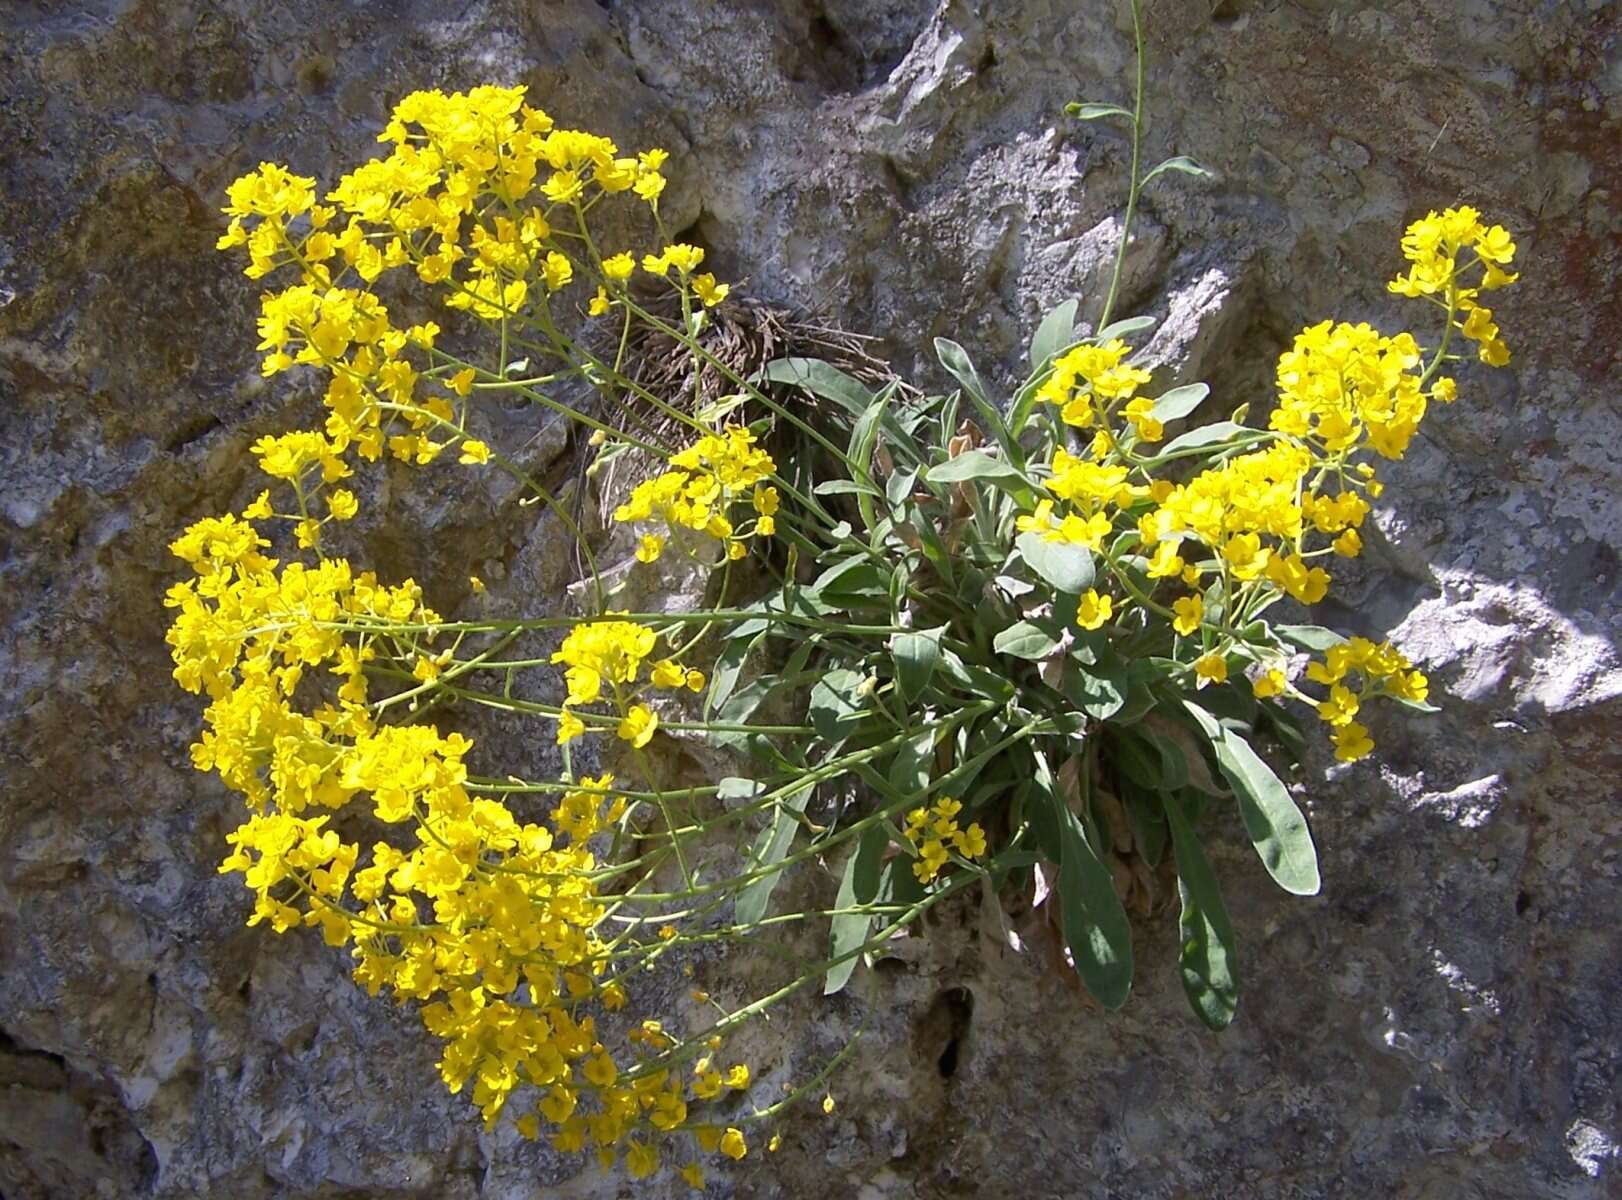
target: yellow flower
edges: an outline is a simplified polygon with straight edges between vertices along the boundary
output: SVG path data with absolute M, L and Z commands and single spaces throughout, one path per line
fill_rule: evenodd
M 595 317 L 600 316 L 609 311 L 610 307 L 609 295 L 604 287 L 599 286 L 588 306 L 588 315 Z
M 1344 686 L 1337 684 L 1332 687 L 1329 697 L 1317 705 L 1319 717 L 1327 723 L 1338 726 L 1347 724 L 1358 713 L 1360 705 L 1359 697 Z
M 835 1111 L 836 1103 L 831 1094 L 826 1094 L 822 1105 L 822 1110 L 825 1115 L 830 1115 Z
M 750 1080 L 750 1070 L 746 1064 L 737 1064 L 730 1068 L 726 1074 L 725 1079 L 726 1086 L 735 1090 L 740 1090 L 748 1087 Z
M 453 375 L 448 382 L 449 388 L 459 396 L 466 397 L 471 391 L 475 379 L 476 371 L 470 367 L 462 370 Z
M 659 723 L 658 717 L 646 706 L 638 704 L 631 707 L 623 717 L 617 729 L 617 733 L 620 738 L 630 742 L 632 746 L 639 749 L 646 746 L 651 739 Z
M 1335 756 L 1340 762 L 1351 762 L 1365 756 L 1372 751 L 1374 744 L 1365 727 L 1356 721 L 1349 721 L 1336 729 L 1333 739 L 1335 747 Z
M 1156 546 L 1155 551 L 1148 561 L 1147 574 L 1152 578 L 1167 578 L 1178 575 L 1184 569 L 1184 561 L 1179 555 L 1177 543 L 1170 541 L 1161 541 Z
M 1101 595 L 1094 589 L 1090 589 L 1079 599 L 1077 615 L 1078 625 L 1085 630 L 1097 630 L 1110 620 L 1113 612 L 1113 601 L 1109 595 Z
M 642 535 L 634 555 L 638 561 L 645 563 L 652 563 L 660 557 L 665 543 L 665 538 L 661 535 L 652 533 Z
M 1285 691 L 1287 684 L 1287 678 L 1282 670 L 1275 668 L 1268 670 L 1257 676 L 1252 685 L 1254 695 L 1259 698 L 1269 698 L 1280 695 Z
M 635 261 L 633 255 L 628 252 L 621 252 L 603 260 L 602 266 L 604 274 L 608 279 L 618 283 L 622 283 L 629 279 L 635 268 Z
M 1226 680 L 1228 672 L 1226 660 L 1221 654 L 1208 653 L 1195 660 L 1194 667 L 1198 682 L 1197 687 L 1202 688 L 1209 683 L 1221 683 Z
M 346 521 L 352 519 L 358 512 L 358 501 L 354 494 L 346 489 L 335 489 L 328 495 L 328 510 L 333 518 L 340 521 Z
M 556 738 L 558 745 L 563 745 L 585 733 L 585 726 L 578 716 L 565 708 L 559 717 Z
M 650 675 L 650 679 L 654 686 L 664 688 L 680 688 L 686 685 L 688 671 L 679 664 L 670 659 L 664 659 L 655 665 Z
M 1174 614 L 1173 627 L 1177 633 L 1186 636 L 1192 635 L 1201 625 L 1203 618 L 1203 601 L 1201 596 L 1196 595 L 1175 600 L 1172 606 Z
M 549 291 L 557 291 L 567 285 L 573 278 L 573 266 L 571 261 L 560 252 L 550 251 L 543 264 L 543 277 Z
M 717 282 L 712 274 L 704 273 L 693 278 L 693 290 L 705 307 L 713 307 L 724 301 L 730 290 L 730 285 Z
M 1336 554 L 1349 558 L 1358 556 L 1362 547 L 1361 539 L 1356 529 L 1352 528 L 1347 528 L 1333 541 L 1332 546 Z
M 643 1179 L 653 1174 L 659 1168 L 659 1155 L 656 1147 L 633 1139 L 629 1144 L 625 1159 L 627 1170 L 633 1179 Z
M 481 465 L 489 462 L 491 451 L 485 442 L 475 439 L 464 439 L 461 444 L 460 463 L 471 465 Z
M 700 1163 L 694 1162 L 681 1168 L 679 1174 L 683 1181 L 687 1183 L 691 1189 L 701 1191 L 705 1185 L 704 1175 Z
M 747 1154 L 747 1147 L 742 1131 L 734 1127 L 728 1127 L 720 1140 L 719 1147 L 722 1153 L 735 1160 L 741 1160 Z

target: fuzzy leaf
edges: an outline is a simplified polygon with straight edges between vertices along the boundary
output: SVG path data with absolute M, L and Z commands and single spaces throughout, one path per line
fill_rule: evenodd
M 1157 458 L 1162 458 L 1174 452 L 1217 444 L 1228 440 L 1241 432 L 1254 432 L 1231 421 L 1222 421 L 1199 427 L 1183 434 L 1157 449 Z
M 1175 156 L 1160 163 L 1145 175 L 1140 186 L 1145 185 L 1158 176 L 1169 171 L 1181 173 L 1201 178 L 1213 178 L 1215 173 L 1201 166 L 1188 156 Z
M 1079 120 L 1087 121 L 1116 116 L 1124 117 L 1130 120 L 1135 117 L 1132 111 L 1118 105 L 1092 102 L 1071 102 L 1065 106 L 1065 113 Z
M 1058 636 L 1029 621 L 1020 621 L 999 632 L 993 640 L 993 648 L 996 652 L 1031 661 L 1041 660 L 1050 654 L 1060 645 Z
M 1315 848 L 1305 818 L 1281 781 L 1243 738 L 1225 728 L 1214 716 L 1187 700 L 1184 705 L 1213 744 L 1221 771 L 1233 787 L 1247 832 L 1266 869 L 1283 890 L 1298 895 L 1316 895 L 1321 885 Z
M 878 894 L 884 850 L 888 844 L 888 834 L 879 824 L 864 832 L 845 866 L 834 908 L 844 910 L 872 903 Z M 842 912 L 831 919 L 831 938 L 830 959 L 836 962 L 826 973 L 824 995 L 832 995 L 843 989 L 862 956 L 854 952 L 867 940 L 872 920 L 871 913 Z
M 1078 305 L 1078 300 L 1070 299 L 1058 305 L 1044 317 L 1033 337 L 1030 349 L 1030 366 L 1033 371 L 1039 371 L 1053 358 L 1062 352 L 1074 339 L 1074 320 Z
M 1019 535 L 1016 543 L 1023 559 L 1037 575 L 1058 591 L 1077 595 L 1093 583 L 1095 575 L 1092 555 L 1083 547 L 1068 543 L 1047 541 L 1040 533 L 1030 532 Z
M 1173 841 L 1179 885 L 1181 949 L 1179 968 L 1188 1002 L 1203 1022 L 1215 1031 L 1226 1027 L 1233 1019 L 1237 1003 L 1237 984 L 1233 969 L 1235 942 L 1232 926 L 1215 877 L 1177 796 L 1166 796 L 1165 810 Z
M 1317 625 L 1294 625 L 1278 624 L 1271 627 L 1273 632 L 1285 639 L 1308 650 L 1325 651 L 1336 645 L 1343 644 L 1347 639 L 1342 635 L 1328 628 Z
M 940 639 L 946 627 L 942 626 L 933 629 L 912 631 L 892 635 L 890 647 L 896 670 L 898 683 L 904 697 L 909 701 L 917 698 L 927 686 L 933 674 L 940 655 Z
M 1089 992 L 1108 1009 L 1117 1009 L 1125 1003 L 1131 988 L 1133 965 L 1129 923 L 1109 871 L 1088 844 L 1077 816 L 1061 803 L 1059 810 L 1061 854 L 1058 888 L 1063 932 L 1077 971 Z
M 809 785 L 782 799 L 772 811 L 771 819 L 754 843 L 748 869 L 753 872 L 774 866 L 786 857 L 799 824 L 798 814 L 803 812 L 813 790 Z M 773 870 L 747 884 L 739 891 L 735 906 L 735 923 L 744 926 L 753 925 L 763 918 L 771 896 L 782 876 L 782 870 Z
M 1169 422 L 1186 416 L 1196 408 L 1210 392 L 1209 386 L 1202 381 L 1171 389 L 1164 393 L 1155 401 L 1150 415 L 1161 422 Z

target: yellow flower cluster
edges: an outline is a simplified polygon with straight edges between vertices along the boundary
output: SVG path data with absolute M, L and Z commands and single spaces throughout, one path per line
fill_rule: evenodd
M 913 873 L 920 883 L 931 883 L 947 863 L 953 849 L 965 859 L 977 859 L 986 853 L 986 840 L 981 827 L 973 822 L 965 829 L 960 829 L 956 819 L 962 808 L 961 802 L 944 796 L 930 807 L 918 807 L 907 814 L 904 832 L 917 855 L 912 865 Z
M 1069 510 L 1058 520 L 1054 519 L 1054 501 L 1046 498 L 1040 501 L 1032 514 L 1019 516 L 1016 523 L 1019 532 L 1037 532 L 1044 540 L 1078 545 L 1097 552 L 1111 531 L 1116 510 L 1149 494 L 1148 488 L 1131 486 L 1128 482 L 1129 470 L 1126 466 L 1078 458 L 1061 448 L 1056 451 L 1052 465 L 1053 476 L 1046 486 L 1056 498 L 1067 503 Z
M 604 915 L 590 839 L 622 822 L 629 805 L 608 774 L 567 788 L 547 824 L 521 822 L 500 801 L 470 793 L 464 760 L 472 743 L 429 725 L 381 725 L 369 700 L 367 664 L 429 662 L 416 642 L 440 622 L 411 581 L 390 588 L 336 560 L 282 563 L 263 554 L 269 543 L 248 519 L 229 516 L 200 521 L 171 545 L 195 576 L 171 587 L 166 603 L 178 610 L 168 635 L 181 685 L 212 697 L 192 759 L 246 796 L 250 815 L 232 834 L 222 872 L 240 872 L 255 898 L 248 924 L 266 923 L 279 932 L 311 925 L 333 946 L 350 946 L 358 983 L 421 1002 L 425 1027 L 445 1043 L 439 1070 L 452 1093 L 468 1088 L 488 1123 L 495 1121 L 521 1083 L 541 1090 L 536 1108 L 518 1119 L 520 1132 L 535 1138 L 546 1120 L 560 1149 L 596 1148 L 609 1161 L 622 1151 L 636 1170 L 660 1161 L 654 1137 L 679 1133 L 737 1157 L 745 1150 L 741 1133 L 688 1119 L 687 1105 L 718 1094 L 706 1070 L 689 1080 L 653 1061 L 673 1043 L 644 1032 L 646 1066 L 623 1066 L 604 1045 L 589 1008 L 622 1008 L 627 998 L 597 933 Z M 564 643 L 571 698 L 582 703 L 632 683 L 655 641 L 652 633 L 626 621 L 581 625 Z M 413 845 L 350 842 L 329 826 L 333 812 L 364 796 L 377 822 L 414 828 Z M 701 686 L 703 678 L 666 660 L 651 670 L 660 686 Z M 744 1086 L 748 1069 L 737 1065 L 725 1077 L 729 1087 Z
M 1455 310 L 1467 314 L 1463 323 L 1454 325 L 1467 337 L 1478 342 L 1478 358 L 1492 367 L 1507 365 L 1510 355 L 1492 320 L 1492 312 L 1478 303 L 1479 292 L 1494 290 L 1515 282 L 1519 276 L 1504 269 L 1512 263 L 1516 247 L 1507 228 L 1483 223 L 1476 209 L 1463 205 L 1439 214 L 1434 211 L 1408 227 L 1402 242 L 1403 255 L 1411 265 L 1406 273 L 1388 283 L 1390 292 L 1410 297 L 1445 296 L 1451 315 Z M 1474 287 L 1462 282 L 1463 272 L 1479 265 L 1483 272 Z M 1465 250 L 1473 251 L 1475 259 L 1461 265 L 1457 258 Z
M 627 500 L 613 513 L 616 521 L 624 523 L 659 521 L 667 532 L 644 532 L 635 555 L 642 562 L 654 562 L 664 552 L 667 534 L 682 528 L 699 532 L 726 543 L 729 559 L 744 557 L 748 536 L 769 537 L 774 533 L 779 497 L 777 490 L 765 482 L 776 469 L 770 454 L 758 445 L 751 430 L 732 426 L 718 434 L 707 434 L 668 459 L 669 470 L 636 486 Z M 739 534 L 728 512 L 733 503 L 749 493 L 755 515 L 753 527 Z
M 1378 644 L 1358 636 L 1330 648 L 1322 660 L 1309 664 L 1306 678 L 1329 689 L 1328 695 L 1316 703 L 1318 716 L 1332 728 L 1336 757 L 1347 763 L 1369 754 L 1374 744 L 1365 726 L 1355 720 L 1363 701 L 1376 696 L 1388 696 L 1409 702 L 1424 702 L 1428 694 L 1428 680 L 1423 672 L 1412 669 L 1410 661 L 1388 642 Z
M 192 760 L 243 794 L 249 807 L 221 870 L 242 874 L 255 899 L 248 924 L 317 927 L 332 946 L 349 946 L 358 983 L 422 1003 L 424 1025 L 445 1044 L 439 1070 L 453 1093 L 467 1088 L 488 1122 L 496 1121 L 520 1085 L 537 1089 L 538 1102 L 516 1122 L 526 1138 L 550 1127 L 556 1147 L 624 1158 L 639 1177 L 660 1164 L 659 1139 L 681 1134 L 701 1150 L 742 1157 L 743 1133 L 690 1115 L 687 1105 L 717 1098 L 708 1067 L 688 1079 L 679 1068 L 681 1043 L 650 1021 L 635 1033 L 631 1057 L 605 1046 L 594 1011 L 623 1008 L 626 941 L 605 946 L 594 837 L 622 826 L 631 803 L 610 774 L 565 783 L 549 822 L 524 821 L 467 776 L 468 739 L 427 724 L 396 724 L 416 708 L 394 703 L 451 684 L 473 664 L 435 645 L 442 622 L 412 580 L 392 587 L 319 552 L 321 526 L 356 516 L 351 455 L 425 465 L 453 446 L 463 464 L 482 465 L 498 456 L 467 429 L 467 401 L 481 389 L 508 387 L 508 363 L 482 368 L 446 352 L 437 322 L 397 325 L 375 287 L 392 271 L 440 289 L 445 306 L 500 329 L 502 344 L 546 354 L 561 314 L 549 306 L 581 277 L 598 281 L 589 316 L 630 305 L 631 249 L 601 258 L 585 220 L 605 195 L 627 192 L 658 212 L 664 151 L 622 157 L 609 139 L 565 129 L 523 102 L 523 89 L 486 87 L 464 94 L 416 93 L 399 103 L 381 140 L 393 147 L 319 197 L 316 182 L 267 163 L 230 185 L 221 248 L 246 248 L 251 279 L 287 269 L 297 278 L 262 298 L 258 333 L 267 377 L 303 364 L 327 375 L 325 427 L 264 437 L 252 447 L 263 472 L 292 493 L 285 512 L 263 491 L 243 513 L 199 520 L 171 546 L 193 571 L 168 594 L 176 680 L 210 699 Z M 640 748 L 659 724 L 636 687 L 645 665 L 652 687 L 702 689 L 704 677 L 669 658 L 653 661 L 654 632 L 609 618 L 576 626 L 553 660 L 565 666 L 568 696 L 559 720 L 560 742 L 585 730 L 571 706 L 612 701 L 621 737 Z M 698 446 L 686 469 L 715 480 L 717 507 L 772 472 L 770 458 L 730 432 Z M 729 289 L 698 269 L 704 251 L 677 243 L 643 259 L 647 273 L 669 278 L 684 303 L 720 304 Z M 403 841 L 346 842 L 331 816 L 354 802 Z M 279 559 L 260 525 L 280 521 L 314 561 Z M 723 1077 L 727 1088 L 747 1086 L 748 1068 L 734 1065 Z M 776 492 L 756 488 L 757 511 L 768 517 Z M 703 1179 L 696 1162 L 682 1176 Z
M 1513 283 L 1514 242 L 1502 227 L 1485 225 L 1473 208 L 1429 214 L 1409 227 L 1401 245 L 1410 268 L 1389 287 L 1399 294 L 1427 299 L 1445 309 L 1449 328 L 1428 361 L 1412 333 L 1383 334 L 1366 324 L 1322 322 L 1302 331 L 1277 363 L 1278 402 L 1256 449 L 1219 455 L 1216 462 L 1180 484 L 1155 476 L 1156 466 L 1189 453 L 1172 446 L 1162 459 L 1144 450 L 1164 435 L 1149 399 L 1138 394 L 1150 373 L 1126 363 L 1127 347 L 1120 341 L 1075 347 L 1058 358 L 1037 392 L 1070 428 L 1094 431 L 1086 455 L 1056 450 L 1045 497 L 1015 522 L 1018 531 L 1080 547 L 1111 560 L 1117 580 L 1126 555 L 1148 588 L 1113 597 L 1090 588 L 1078 601 L 1076 622 L 1084 629 L 1098 629 L 1138 606 L 1155 613 L 1198 648 L 1187 668 L 1198 688 L 1227 680 L 1229 653 L 1244 650 L 1238 629 L 1281 594 L 1308 606 L 1324 600 L 1332 582 L 1326 556 L 1356 557 L 1362 551 L 1361 527 L 1383 486 L 1362 454 L 1401 459 L 1433 400 L 1451 404 L 1457 395 L 1454 380 L 1438 374 L 1455 333 L 1478 343 L 1481 361 L 1501 366 L 1509 357 L 1479 293 Z M 1409 699 L 1424 679 L 1386 646 L 1356 661 L 1369 664 L 1361 693 L 1342 685 L 1320 711 L 1334 713 L 1337 753 L 1347 760 L 1368 752 L 1367 730 L 1351 719 L 1358 696 L 1380 694 Z M 1269 667 L 1258 680 L 1258 694 L 1275 696 L 1287 690 L 1281 671 Z M 1161 584 L 1182 584 L 1190 593 L 1157 600 Z
M 1152 378 L 1149 371 L 1124 362 L 1130 347 L 1118 338 L 1103 344 L 1078 346 L 1056 359 L 1051 373 L 1038 391 L 1038 399 L 1058 406 L 1061 419 L 1071 427 L 1084 430 L 1098 427 L 1106 439 L 1110 438 L 1109 426 L 1118 405 L 1138 440 L 1156 442 L 1163 437 L 1163 424 L 1152 416 L 1153 400 L 1135 395 L 1138 389 Z
M 568 697 L 558 719 L 557 741 L 563 745 L 586 732 L 586 726 L 572 706 L 593 704 L 603 697 L 605 683 L 620 719 L 616 734 L 639 750 L 648 744 L 659 724 L 658 716 L 640 698 L 635 685 L 643 662 L 654 650 L 658 638 L 652 629 L 625 620 L 598 620 L 575 625 L 550 661 L 563 664 Z M 666 657 L 651 668 L 650 680 L 654 687 L 700 691 L 704 686 L 705 676 Z
M 391 272 L 405 271 L 442 291 L 444 305 L 501 328 L 503 344 L 543 351 L 557 343 L 553 300 L 581 278 L 596 280 L 597 294 L 586 307 L 593 317 L 630 303 L 627 286 L 637 260 L 629 249 L 601 258 L 587 218 L 605 196 L 628 192 L 656 213 L 665 184 L 662 149 L 627 157 L 605 136 L 555 127 L 549 115 L 524 103 L 524 88 L 480 87 L 466 93 L 416 92 L 401 100 L 379 140 L 392 146 L 389 154 L 351 171 L 318 203 L 316 182 L 268 162 L 231 185 L 225 210 L 232 220 L 220 248 L 246 247 L 249 277 L 262 278 L 287 267 L 299 281 L 262 297 L 259 326 L 265 376 L 306 364 L 328 373 L 326 434 L 332 456 L 352 449 L 374 461 L 386 451 L 403 462 L 424 466 L 455 443 L 465 465 L 489 462 L 491 449 L 466 431 L 465 402 L 475 388 L 504 388 L 506 363 L 482 369 L 444 351 L 435 321 L 398 327 L 374 287 Z M 729 290 L 708 274 L 695 274 L 704 251 L 677 243 L 643 259 L 647 272 L 671 278 L 686 307 L 694 296 L 707 307 L 721 302 Z

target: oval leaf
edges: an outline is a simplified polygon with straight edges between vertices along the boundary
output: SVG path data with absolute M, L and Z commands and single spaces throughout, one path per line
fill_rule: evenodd
M 1320 625 L 1299 625 L 1279 624 L 1271 627 L 1274 633 L 1295 644 L 1309 650 L 1326 651 L 1332 647 L 1343 643 L 1347 640 L 1343 635 Z
M 945 625 L 934 629 L 901 633 L 892 636 L 890 646 L 896 669 L 898 683 L 905 698 L 910 701 L 922 693 L 932 676 L 939 657 L 940 639 Z
M 877 897 L 882 866 L 882 854 L 888 843 L 888 836 L 882 826 L 874 825 L 863 834 L 845 866 L 835 906 L 840 912 L 832 918 L 830 960 L 834 963 L 825 976 L 824 994 L 831 995 L 842 990 L 862 957 L 858 950 L 868 938 L 872 917 L 871 913 L 850 911 L 871 904 Z
M 1207 446 L 1223 442 L 1242 432 L 1255 432 L 1230 421 L 1223 421 L 1210 424 L 1188 431 L 1158 449 L 1156 457 L 1162 459 L 1174 452 Z
M 770 822 L 756 839 L 747 868 L 752 872 L 772 867 L 781 862 L 788 852 L 799 824 L 798 814 L 804 811 L 813 789 L 809 785 L 783 799 L 773 808 Z M 763 918 L 771 895 L 781 878 L 782 870 L 770 870 L 767 874 L 755 879 L 740 889 L 735 905 L 735 923 L 744 926 L 753 925 Z
M 1179 884 L 1181 949 L 1179 966 L 1185 992 L 1192 1008 L 1205 1024 L 1216 1031 L 1226 1027 L 1232 1020 L 1237 1006 L 1237 984 L 1233 969 L 1235 942 L 1231 923 L 1212 870 L 1177 796 L 1166 796 L 1164 807 L 1173 842 Z
M 1044 317 L 1033 337 L 1030 348 L 1030 366 L 1033 371 L 1039 371 L 1053 358 L 1062 352 L 1074 339 L 1074 320 L 1078 305 L 1078 300 L 1070 299 L 1061 303 Z
M 1093 583 L 1095 576 L 1092 554 L 1083 547 L 1069 543 L 1048 541 L 1039 533 L 1030 532 L 1019 535 L 1016 543 L 1024 560 L 1036 574 L 1056 590 L 1077 595 Z
M 1090 336 L 1092 341 L 1102 343 L 1153 327 L 1156 323 L 1156 317 L 1141 315 L 1115 321 Z
M 993 649 L 1000 653 L 1023 659 L 1034 661 L 1045 658 L 1059 646 L 1059 637 L 1029 621 L 1020 621 L 997 634 L 993 642 Z
M 1077 971 L 1089 992 L 1109 1010 L 1123 1006 L 1130 992 L 1133 969 L 1129 922 L 1108 870 L 1087 843 L 1075 814 L 1062 805 L 1059 813 L 1061 854 L 1058 888 L 1063 932 Z
M 1162 162 L 1148 172 L 1142 180 L 1143 186 L 1165 172 L 1177 172 L 1201 178 L 1213 178 L 1215 173 L 1186 156 L 1176 156 Z
M 940 464 L 927 468 L 925 479 L 931 483 L 953 483 L 979 479 L 990 479 L 1023 482 L 1021 474 L 1006 461 L 979 449 L 970 449 Z
M 1092 102 L 1071 102 L 1065 106 L 1065 112 L 1076 119 L 1087 121 L 1117 116 L 1133 119 L 1134 115 L 1132 111 L 1118 105 Z
M 1296 895 L 1316 895 L 1321 885 L 1315 848 L 1305 818 L 1278 777 L 1243 738 L 1225 728 L 1209 712 L 1186 700 L 1185 706 L 1212 743 L 1220 769 L 1233 788 L 1248 835 L 1270 876 L 1286 891 Z
M 1150 415 L 1161 422 L 1169 422 L 1186 416 L 1196 408 L 1210 392 L 1209 386 L 1201 381 L 1172 389 L 1164 393 L 1155 401 Z

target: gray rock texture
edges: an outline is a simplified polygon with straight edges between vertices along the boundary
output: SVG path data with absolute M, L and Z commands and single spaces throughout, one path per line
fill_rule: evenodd
M 237 802 L 185 763 L 197 707 L 168 683 L 161 595 L 173 571 L 164 543 L 187 521 L 251 497 L 247 443 L 316 411 L 307 387 L 259 382 L 253 355 L 254 290 L 213 247 L 224 185 L 265 157 L 327 179 L 370 151 L 389 104 L 413 87 L 521 82 L 559 119 L 674 151 L 669 213 L 755 294 L 882 335 L 898 363 L 933 382 L 916 348 L 949 333 L 1006 378 L 1045 308 L 1071 295 L 1096 314 L 1123 193 L 1126 146 L 1118 129 L 1063 118 L 1064 101 L 1125 99 L 1131 46 L 1125 7 L 1107 0 L 33 0 L 10 0 L 0 14 L 0 1192 L 9 1200 L 92 1197 L 476 1197 L 680 1195 L 668 1173 L 639 1187 L 480 1128 L 466 1102 L 443 1094 L 416 1016 L 360 993 L 320 939 L 247 931 L 242 886 L 214 872 Z M 845 998 L 799 1002 L 757 1041 L 762 1096 L 823 1060 L 867 1015 L 868 1051 L 832 1082 L 839 1109 L 790 1119 L 781 1152 L 712 1171 L 712 1196 L 1317 1197 L 1494 1200 L 1615 1196 L 1622 1187 L 1622 818 L 1617 598 L 1622 485 L 1622 28 L 1605 0 L 1148 0 L 1152 156 L 1187 152 L 1218 172 L 1213 182 L 1158 181 L 1147 195 L 1123 300 L 1165 318 L 1153 346 L 1168 378 L 1208 378 L 1229 402 L 1266 401 L 1272 360 L 1297 327 L 1330 315 L 1395 324 L 1412 316 L 1382 291 L 1408 218 L 1462 198 L 1518 232 L 1523 279 L 1498 308 L 1516 357 L 1509 371 L 1475 371 L 1391 475 L 1368 555 L 1325 619 L 1358 632 L 1390 631 L 1431 673 L 1440 715 L 1382 723 L 1378 759 L 1306 778 L 1326 887 L 1307 902 L 1276 893 L 1233 829 L 1214 854 L 1243 943 L 1241 1016 L 1224 1036 L 1207 1035 L 1183 1009 L 1170 915 L 1138 929 L 1139 985 L 1125 1011 L 1103 1015 L 1045 966 L 994 953 L 972 905 L 946 914 Z M 472 570 L 545 598 L 564 583 L 556 530 L 462 481 L 398 492 L 356 536 L 358 553 L 385 569 L 460 580 Z M 518 412 L 512 428 L 539 467 L 558 457 L 561 440 Z

